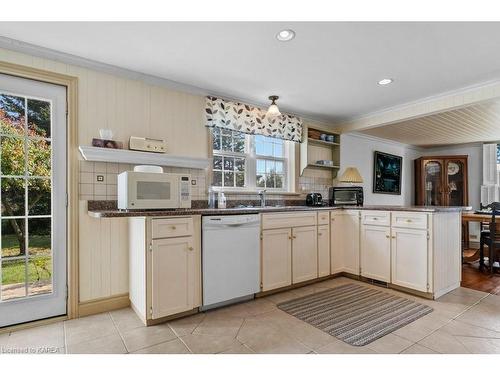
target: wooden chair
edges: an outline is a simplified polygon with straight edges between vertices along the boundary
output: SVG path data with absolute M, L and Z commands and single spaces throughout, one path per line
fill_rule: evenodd
M 496 216 L 500 216 L 500 202 L 494 202 L 484 207 L 491 210 L 492 219 L 487 229 L 481 230 L 480 243 L 480 270 L 482 270 L 484 266 L 484 245 L 487 245 L 489 249 L 489 265 L 490 273 L 493 273 L 493 266 L 496 261 L 500 260 L 498 256 L 500 249 L 500 224 L 496 220 Z

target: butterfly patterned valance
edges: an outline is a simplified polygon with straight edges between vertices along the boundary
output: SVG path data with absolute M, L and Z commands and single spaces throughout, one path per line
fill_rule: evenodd
M 233 102 L 210 96 L 206 98 L 206 105 L 205 110 L 207 121 L 206 126 L 222 128 L 249 134 L 257 134 L 297 142 L 301 142 L 302 132 L 302 120 L 298 117 L 287 114 L 282 114 L 278 116 L 267 116 L 267 111 L 247 104 Z

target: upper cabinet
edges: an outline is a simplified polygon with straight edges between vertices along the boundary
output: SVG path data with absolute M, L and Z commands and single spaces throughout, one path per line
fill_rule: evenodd
M 318 129 L 304 125 L 302 144 L 300 144 L 300 175 L 303 175 L 305 168 L 319 168 L 333 172 L 332 173 L 332 178 L 335 178 L 340 166 L 340 133 Z
M 435 206 L 468 206 L 467 155 L 458 155 L 456 156 L 436 156 L 422 157 L 415 160 L 415 197 L 416 205 Z

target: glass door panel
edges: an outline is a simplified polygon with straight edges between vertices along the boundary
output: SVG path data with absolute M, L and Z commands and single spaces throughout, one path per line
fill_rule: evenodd
M 464 196 L 465 192 L 464 190 L 465 180 L 465 167 L 463 162 L 459 160 L 446 160 L 447 191 L 446 189 L 447 197 L 447 205 L 452 206 L 461 206 L 465 204 Z
M 443 198 L 443 188 L 442 184 L 443 178 L 443 173 L 442 162 L 434 160 L 430 160 L 425 162 L 424 167 L 424 205 L 431 206 L 439 206 L 444 205 Z
M 52 160 L 50 139 L 45 136 L 50 135 L 51 111 L 51 101 L 34 100 L 24 97 L 0 94 L 1 149 L 0 170 L 2 221 L 1 233 L 2 251 L 1 263 L 2 281 L 2 291 L 0 301 L 9 300 L 35 294 L 51 293 L 52 289 L 51 219 L 50 203 L 52 194 L 50 180 Z

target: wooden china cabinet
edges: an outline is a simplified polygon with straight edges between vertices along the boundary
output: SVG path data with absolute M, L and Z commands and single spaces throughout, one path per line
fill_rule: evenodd
M 452 156 L 425 156 L 415 160 L 415 199 L 416 205 L 433 206 L 468 206 L 467 155 L 454 155 Z

